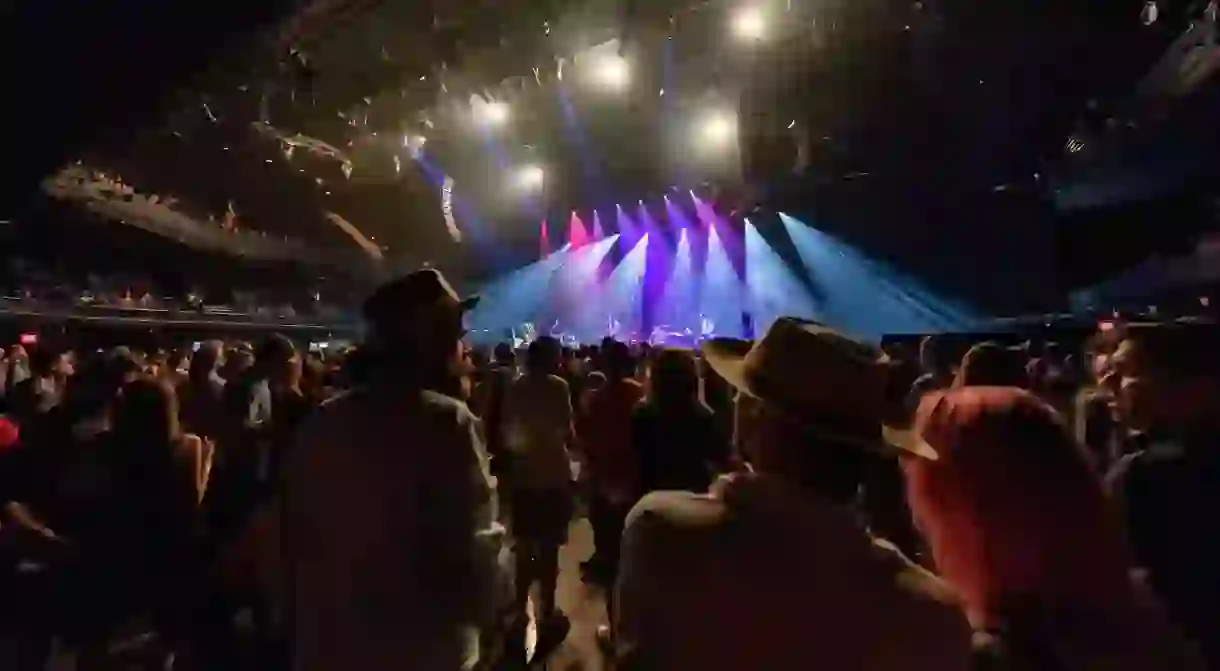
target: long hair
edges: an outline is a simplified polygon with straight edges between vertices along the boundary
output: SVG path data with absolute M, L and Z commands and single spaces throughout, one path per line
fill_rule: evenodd
M 696 359 L 690 351 L 671 348 L 666 348 L 657 353 L 653 362 L 649 386 L 648 402 L 663 407 L 708 409 L 701 396 L 701 380 Z
M 1083 604 L 1098 605 L 1129 595 L 1128 573 L 1133 563 L 1118 520 L 1082 447 L 1077 444 L 1055 411 L 1028 392 L 1010 388 L 972 387 L 928 395 L 918 409 L 916 428 L 941 457 L 937 461 L 911 460 L 904 465 L 910 506 L 942 576 L 959 590 L 970 616 L 980 625 L 992 624 L 1017 608 Z
M 118 452 L 116 456 L 125 466 L 141 472 L 150 472 L 163 467 L 173 459 L 173 449 L 182 436 L 178 415 L 178 405 L 173 390 L 166 383 L 149 378 L 140 378 L 125 385 L 115 405 L 112 420 L 112 432 Z
M 188 372 L 188 379 L 197 384 L 207 380 L 214 371 L 219 363 L 223 344 L 218 341 L 205 341 L 191 359 Z

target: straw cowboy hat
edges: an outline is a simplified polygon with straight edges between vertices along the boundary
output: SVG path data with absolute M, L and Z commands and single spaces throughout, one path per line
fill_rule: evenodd
M 938 459 L 938 454 L 909 428 L 885 424 L 893 415 L 892 405 L 886 394 L 887 380 L 891 367 L 880 350 L 813 321 L 784 317 L 777 320 L 762 338 L 752 346 L 741 340 L 715 339 L 704 344 L 704 357 L 711 368 L 736 389 L 799 422 L 815 433 L 837 441 L 857 444 L 865 448 L 892 453 L 896 447 L 903 453 L 933 460 Z M 877 426 L 875 438 L 857 427 Z

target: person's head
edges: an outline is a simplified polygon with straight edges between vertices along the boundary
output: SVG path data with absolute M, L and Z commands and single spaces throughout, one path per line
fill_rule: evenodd
M 30 368 L 33 375 L 45 378 L 53 378 L 61 381 L 65 380 L 73 375 L 74 369 L 71 352 L 53 347 L 39 345 L 30 356 Z
M 496 345 L 494 349 L 493 356 L 494 362 L 502 366 L 511 366 L 515 365 L 515 353 L 511 344 L 505 342 L 501 342 Z
M 230 382 L 235 381 L 241 378 L 254 366 L 255 358 L 250 349 L 243 347 L 238 347 L 230 350 L 225 359 L 223 369 L 223 373 L 225 380 Z
M 650 400 L 661 405 L 688 406 L 700 403 L 700 378 L 696 360 L 690 351 L 672 348 L 666 348 L 659 351 L 654 359 L 650 381 Z
M 118 390 L 138 378 L 141 371 L 141 364 L 132 351 L 125 347 L 117 347 L 107 352 L 102 363 L 103 371 L 103 384 L 107 389 Z
M 255 354 L 255 364 L 258 369 L 260 377 L 264 377 L 275 385 L 291 388 L 299 384 L 301 368 L 301 359 L 296 347 L 291 340 L 280 334 L 272 334 L 261 342 Z
M 611 339 L 604 341 L 601 350 L 602 368 L 608 380 L 617 381 L 632 378 L 636 373 L 636 362 L 628 346 L 624 343 Z
M 319 358 L 310 356 L 306 358 L 301 367 L 301 380 L 300 385 L 302 389 L 314 394 L 319 393 L 325 387 L 326 381 L 326 364 Z
M 604 387 L 607 383 L 607 378 L 604 373 L 595 370 L 589 373 L 586 378 L 586 389 L 590 391 L 595 391 Z
M 778 319 L 757 343 L 716 338 L 704 344 L 704 355 L 710 367 L 738 390 L 734 420 L 734 441 L 740 453 L 756 470 L 783 478 L 842 502 L 854 498 L 869 459 L 869 451 L 888 452 L 882 427 L 890 412 L 886 395 L 888 368 L 879 350 L 814 322 L 793 318 Z
M 177 400 L 172 388 L 162 381 L 146 377 L 141 377 L 125 385 L 116 401 L 112 417 L 112 430 L 121 443 L 125 443 L 125 449 L 136 449 L 169 445 L 181 435 L 178 417 Z
M 192 357 L 189 372 L 190 378 L 195 380 L 206 379 L 217 370 L 221 363 L 223 349 L 223 345 L 220 341 L 211 340 L 201 343 L 199 348 Z
M 1026 387 L 1028 382 L 1021 354 L 992 342 L 984 342 L 972 346 L 965 354 L 955 380 L 954 386 L 981 386 Z
M 1137 429 L 1157 429 L 1186 430 L 1220 425 L 1216 408 L 1220 406 L 1220 341 L 1214 326 L 1168 324 L 1129 328 L 1110 362 L 1119 383 L 1118 398 L 1119 413 L 1128 425 Z
M 478 297 L 460 298 L 439 271 L 429 267 L 383 285 L 366 300 L 363 306 L 363 315 L 370 328 L 370 335 L 363 349 L 363 358 L 374 365 L 374 375 L 390 382 L 447 386 L 450 381 L 460 378 L 468 359 L 463 339 L 466 333 L 463 316 L 478 303 Z
M 1111 358 L 1122 338 L 1119 330 L 1112 326 L 1105 330 L 1101 330 L 1089 338 L 1084 347 L 1087 364 L 1087 372 L 1092 382 L 1100 384 L 1111 372 Z
M 529 372 L 536 374 L 553 374 L 558 372 L 562 361 L 562 349 L 558 340 L 550 336 L 541 336 L 530 343 L 527 353 L 526 367 Z
M 864 477 L 868 456 L 864 448 L 852 441 L 839 440 L 821 427 L 812 425 L 745 393 L 739 392 L 736 397 L 733 419 L 733 443 L 740 456 L 759 472 L 779 476 L 832 501 L 845 504 L 854 502 Z
M 149 370 L 151 374 L 156 375 L 161 374 L 167 368 L 167 364 L 169 357 L 169 353 L 162 349 L 156 349 L 149 358 Z
M 920 341 L 918 357 L 921 369 L 928 373 L 941 373 L 948 365 L 944 351 L 945 347 L 942 339 L 936 336 L 930 335 L 925 337 Z
M 935 460 L 910 459 L 904 462 L 908 501 L 917 525 L 926 540 L 939 573 L 959 590 L 969 615 L 982 626 L 1014 607 L 1098 599 L 1120 596 L 1126 585 L 1130 559 L 1117 521 L 1088 458 L 1054 410 L 1027 391 L 1010 388 L 968 387 L 926 395 L 916 415 L 916 432 L 939 457 Z

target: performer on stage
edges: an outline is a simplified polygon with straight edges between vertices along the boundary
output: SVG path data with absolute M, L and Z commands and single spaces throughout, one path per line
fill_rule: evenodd
M 526 322 L 522 324 L 521 334 L 520 338 L 523 344 L 527 345 L 533 342 L 533 341 L 537 336 L 536 325 L 532 322 Z
M 612 315 L 608 315 L 607 326 L 607 333 L 608 337 L 617 339 L 621 328 L 621 323 Z
M 715 325 L 712 319 L 701 313 L 700 316 L 700 337 L 704 340 L 713 338 L 715 334 Z

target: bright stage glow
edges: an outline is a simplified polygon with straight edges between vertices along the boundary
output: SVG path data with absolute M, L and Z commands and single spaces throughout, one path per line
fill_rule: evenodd
M 482 109 L 482 121 L 488 125 L 497 126 L 502 126 L 508 121 L 510 114 L 510 110 L 508 104 L 500 101 L 490 101 Z
M 421 135 L 406 135 L 403 139 L 403 145 L 408 151 L 413 158 L 418 158 L 422 152 L 427 142 L 427 138 Z
M 521 168 L 517 176 L 517 183 L 521 188 L 532 190 L 541 188 L 544 184 L 545 180 L 545 172 L 542 167 L 535 165 L 531 165 Z
M 765 37 L 766 27 L 766 21 L 761 9 L 757 7 L 747 7 L 738 12 L 733 19 L 732 29 L 734 34 L 739 38 L 745 40 L 757 40 Z
M 618 90 L 625 88 L 629 82 L 630 74 L 628 64 L 621 56 L 608 56 L 596 66 L 595 75 L 600 84 L 609 89 Z
M 705 142 L 712 146 L 722 146 L 730 142 L 735 135 L 735 119 L 730 115 L 721 113 L 708 116 L 703 122 L 700 132 Z

